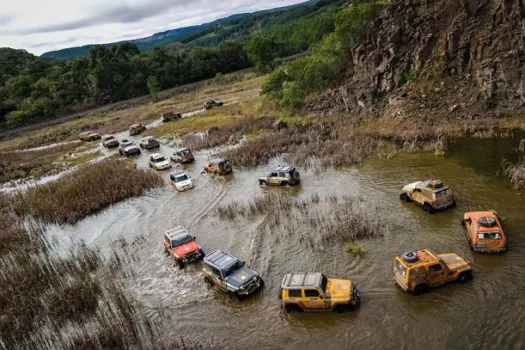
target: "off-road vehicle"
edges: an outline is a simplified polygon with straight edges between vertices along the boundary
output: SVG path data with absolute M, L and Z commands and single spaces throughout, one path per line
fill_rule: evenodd
M 160 114 L 162 122 L 167 122 L 175 120 L 182 119 L 182 114 L 178 112 L 164 112 Z
M 194 188 L 194 186 L 191 179 L 186 173 L 182 172 L 178 172 L 170 174 L 170 181 L 171 179 L 173 185 L 177 191 L 181 192 L 190 189 Z
M 182 148 L 175 151 L 171 157 L 171 160 L 178 163 L 190 163 L 194 161 L 194 156 L 189 148 Z
M 400 195 L 400 199 L 408 202 L 414 202 L 422 206 L 424 210 L 430 213 L 433 213 L 438 210 L 442 210 L 456 205 L 455 199 L 453 194 L 449 187 L 439 180 L 430 180 L 426 181 L 420 181 L 409 184 L 403 187 L 402 192 Z
M 284 276 L 281 285 L 279 297 L 282 300 L 281 305 L 286 312 L 321 311 L 334 311 L 341 312 L 350 310 L 356 307 L 360 301 L 360 296 L 355 286 L 351 280 L 328 278 L 323 273 L 289 273 Z
M 196 243 L 196 238 L 189 234 L 185 228 L 181 226 L 177 226 L 165 232 L 163 241 L 165 253 L 173 258 L 181 269 L 188 263 L 204 258 L 205 254 L 200 245 Z
M 295 185 L 300 183 L 300 175 L 296 168 L 289 166 L 279 166 L 271 172 L 268 176 L 260 177 L 259 182 L 260 185 L 274 185 L 278 186 L 289 185 Z
M 94 141 L 99 140 L 101 139 L 101 135 L 98 133 L 90 131 L 86 131 L 79 134 L 79 136 L 80 140 L 85 141 Z
M 132 136 L 141 134 L 142 132 L 146 130 L 146 128 L 143 124 L 139 123 L 140 124 L 134 124 L 129 127 L 129 135 Z
M 155 153 L 150 156 L 149 161 L 149 166 L 159 171 L 160 170 L 164 170 L 169 169 L 171 168 L 171 164 L 162 154 L 158 153 Z
M 120 155 L 128 157 L 141 154 L 141 152 L 140 148 L 136 146 L 136 145 L 133 141 L 126 139 L 124 139 L 120 141 L 119 152 Z
M 216 175 L 224 175 L 232 173 L 233 170 L 231 165 L 228 160 L 224 159 L 215 159 L 211 161 L 204 167 L 203 171 L 209 173 Z
M 208 110 L 214 107 L 218 107 L 223 106 L 223 102 L 219 100 L 208 100 L 204 102 L 204 107 L 207 111 Z
M 472 279 L 472 270 L 470 264 L 454 253 L 450 253 L 437 255 L 427 249 L 416 251 L 411 251 L 399 256 L 395 256 L 393 270 L 394 278 L 398 285 L 405 291 L 418 295 L 426 291 L 431 287 L 438 287 L 450 282 L 457 281 L 464 283 Z
M 139 145 L 141 148 L 146 149 L 160 148 L 160 143 L 152 136 L 148 136 L 140 140 Z
M 119 145 L 119 141 L 112 135 L 104 135 L 102 138 L 102 145 L 107 148 L 111 148 L 118 147 Z
M 225 292 L 231 293 L 241 298 L 254 293 L 264 285 L 264 282 L 256 272 L 246 267 L 244 262 L 224 251 L 216 250 L 206 256 L 203 260 L 203 267 L 202 272 L 206 281 L 211 285 L 215 285 L 221 290 Z
M 476 212 L 469 212 L 465 213 L 462 223 L 465 228 L 466 236 L 470 249 L 477 252 L 492 253 L 504 252 L 507 248 L 507 238 L 504 232 L 499 219 L 495 212 L 491 211 L 480 211 Z

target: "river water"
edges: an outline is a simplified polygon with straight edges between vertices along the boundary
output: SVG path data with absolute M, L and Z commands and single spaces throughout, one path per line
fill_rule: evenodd
M 501 158 L 516 160 L 521 155 L 517 150 L 520 138 L 502 140 L 462 140 L 452 144 L 446 156 L 439 158 L 431 154 L 400 154 L 389 160 L 371 160 L 361 166 L 343 171 L 315 171 L 302 169 L 302 185 L 296 188 L 260 188 L 257 179 L 280 161 L 258 168 L 244 169 L 236 168 L 232 176 L 215 179 L 199 172 L 211 154 L 199 152 L 195 164 L 185 168 L 195 182 L 195 190 L 178 194 L 169 184 L 169 172 L 161 173 L 167 185 L 144 196 L 119 203 L 72 226 L 50 227 L 49 232 L 59 249 L 67 250 L 71 242 L 85 241 L 89 245 L 95 245 L 110 257 L 114 249 L 125 260 L 123 276 L 118 276 L 126 292 L 144 305 L 144 312 L 159 324 L 165 337 L 183 337 L 187 346 L 199 345 L 205 348 L 263 349 L 334 348 L 412 349 L 525 348 L 525 194 L 513 189 L 506 178 L 498 176 Z M 233 201 L 244 201 L 275 190 L 300 199 L 312 196 L 347 195 L 358 198 L 363 207 L 375 214 L 384 227 L 385 237 L 361 242 L 366 252 L 363 257 L 353 257 L 344 252 L 344 243 L 338 242 L 316 248 L 305 246 L 295 235 L 287 235 L 280 226 L 268 227 L 265 216 L 249 220 L 221 221 L 215 214 L 216 206 Z M 262 292 L 242 302 L 228 297 L 215 289 L 208 289 L 200 274 L 200 262 L 180 271 L 172 261 L 162 254 L 162 232 L 177 224 L 185 225 L 208 252 L 217 249 L 226 250 L 244 260 L 265 279 L 266 286 Z M 277 293 L 283 274 L 295 271 L 318 271 L 334 277 L 351 278 L 361 292 L 362 304 L 356 311 L 344 314 L 331 313 L 286 315 L 281 312 Z M 417 297 L 406 294 L 394 285 L 392 274 L 393 257 L 406 251 L 428 247 L 438 253 L 453 251 L 473 263 L 474 280 L 463 285 L 451 284 Z M 498 255 L 483 255 L 471 252 L 468 248 L 460 221 L 464 211 L 494 209 L 505 218 L 504 224 L 509 238 L 509 252 Z M 456 194 L 458 207 L 431 215 L 411 203 L 401 202 L 398 197 L 403 184 L 438 176 L 451 187 Z M 173 150 L 164 144 L 159 151 L 169 157 Z M 136 163 L 147 167 L 147 158 L 144 154 Z

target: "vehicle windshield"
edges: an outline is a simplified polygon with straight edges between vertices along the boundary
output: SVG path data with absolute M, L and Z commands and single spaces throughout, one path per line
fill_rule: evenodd
M 406 269 L 400 261 L 396 259 L 395 262 L 394 267 L 395 265 L 395 270 L 402 276 L 405 278 L 406 276 Z
M 496 231 L 491 231 L 489 232 L 478 232 L 478 239 L 497 240 L 501 240 L 502 238 L 502 236 L 500 232 Z
M 451 192 L 449 191 L 451 190 L 447 188 L 436 192 L 435 193 L 436 198 L 442 198 L 448 196 Z
M 188 176 L 185 174 L 181 175 L 179 175 L 175 177 L 175 181 L 178 182 L 182 182 L 188 180 Z
M 188 234 L 189 235 L 181 236 L 183 237 L 178 237 L 174 239 L 172 239 L 172 245 L 173 247 L 178 246 L 182 244 L 186 243 L 192 240 L 194 238 Z
M 185 156 L 189 154 L 189 149 L 183 149 L 185 150 L 181 150 L 180 153 L 182 156 Z
M 160 157 L 154 158 L 153 161 L 156 162 L 161 162 L 166 161 L 166 158 L 162 156 Z
M 114 136 L 107 136 L 106 135 L 105 140 L 113 140 L 114 138 Z
M 243 264 L 241 261 L 237 260 L 235 260 L 237 261 L 230 266 L 230 267 L 225 270 L 225 276 L 227 276 L 233 273 L 237 270 L 243 266 Z

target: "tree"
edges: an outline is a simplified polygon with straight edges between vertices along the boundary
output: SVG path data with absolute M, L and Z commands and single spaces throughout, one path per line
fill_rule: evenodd
M 155 99 L 157 94 L 160 90 L 157 78 L 154 76 L 149 76 L 147 79 L 147 86 L 150 94 L 151 94 Z
M 260 35 L 256 35 L 247 43 L 246 47 L 246 51 L 249 58 L 251 62 L 259 68 L 268 68 L 274 59 L 278 57 L 276 47 L 276 43 L 269 37 Z

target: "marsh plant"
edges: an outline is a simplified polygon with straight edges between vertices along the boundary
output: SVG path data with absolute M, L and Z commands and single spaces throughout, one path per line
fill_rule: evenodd
M 507 160 L 502 160 L 502 165 L 504 173 L 510 180 L 514 187 L 518 189 L 525 187 L 525 158 L 522 158 L 515 164 Z

